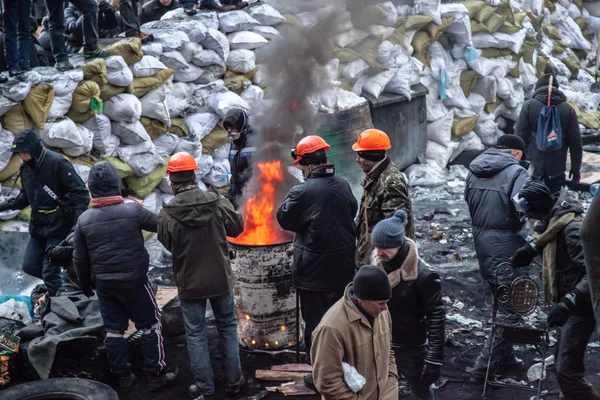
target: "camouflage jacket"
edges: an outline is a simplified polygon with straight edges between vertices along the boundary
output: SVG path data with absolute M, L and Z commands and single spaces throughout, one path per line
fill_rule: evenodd
M 382 220 L 391 217 L 396 210 L 401 209 L 407 213 L 408 219 L 406 230 L 407 237 L 414 239 L 412 208 L 407 185 L 402 174 L 387 156 L 383 161 L 375 165 L 367 175 L 362 184 L 364 190 L 361 200 L 360 209 L 357 218 L 357 232 L 358 238 L 356 258 L 357 268 L 369 264 L 370 256 L 373 249 L 370 238 L 371 233 L 375 225 Z

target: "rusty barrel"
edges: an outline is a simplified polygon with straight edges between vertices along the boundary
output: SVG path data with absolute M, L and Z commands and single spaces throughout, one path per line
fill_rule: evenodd
M 236 256 L 231 263 L 236 280 L 234 291 L 235 309 L 239 327 L 238 336 L 240 345 L 250 349 L 274 350 L 294 346 L 296 339 L 296 291 L 292 284 L 292 275 L 291 258 L 292 242 L 287 243 L 261 246 L 242 245 L 229 242 L 230 248 L 236 252 Z

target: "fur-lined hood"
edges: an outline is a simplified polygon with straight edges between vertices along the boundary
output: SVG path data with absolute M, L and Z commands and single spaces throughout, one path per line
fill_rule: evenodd
M 409 253 L 399 269 L 397 269 L 388 274 L 388 275 L 392 288 L 396 287 L 401 281 L 412 281 L 418 279 L 419 269 L 419 253 L 415 242 L 408 238 L 406 238 L 406 242 L 410 247 Z M 376 254 L 376 248 L 371 255 L 372 264 L 384 269 L 384 264 L 380 257 Z
M 554 104 L 559 103 L 563 101 L 567 101 L 567 98 L 565 94 L 557 88 L 553 86 L 552 91 L 552 103 Z M 543 86 L 545 87 L 541 87 L 534 92 L 533 97 L 543 102 L 543 103 L 547 103 L 548 86 Z

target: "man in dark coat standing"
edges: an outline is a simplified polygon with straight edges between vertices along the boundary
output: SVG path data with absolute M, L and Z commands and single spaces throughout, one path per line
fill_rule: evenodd
M 540 78 L 536 84 L 533 98 L 523 105 L 518 121 L 516 134 L 523 139 L 526 145 L 525 155 L 531 160 L 530 174 L 532 178 L 544 181 L 553 193 L 558 192 L 565 183 L 567 153 L 570 152 L 570 168 L 569 177 L 573 183 L 578 183 L 581 177 L 580 172 L 582 160 L 582 143 L 578 119 L 576 112 L 567 102 L 566 96 L 559 89 L 559 85 L 555 78 L 552 79 L 551 98 L 550 104 L 558 108 L 562 130 L 562 147 L 555 151 L 540 151 L 536 144 L 536 138 L 539 115 L 542 110 L 548 103 L 548 94 L 551 74 L 546 74 Z
M 523 141 L 516 135 L 503 135 L 498 140 L 496 148 L 488 149 L 469 165 L 470 172 L 466 180 L 465 197 L 472 220 L 474 242 L 482 278 L 488 283 L 493 294 L 498 285 L 509 284 L 521 274 L 527 274 L 526 269 L 513 274 L 510 264 L 510 259 L 516 250 L 526 243 L 526 235 L 523 231 L 522 218 L 512 201 L 529 178 L 526 170 L 519 163 L 525 147 Z M 512 341 L 496 337 L 493 347 L 492 368 L 510 368 L 521 362 L 514 355 Z M 472 371 L 472 377 L 478 380 L 484 378 L 486 374 L 491 343 L 488 337 Z M 510 311 L 501 309 L 502 314 Z
M 45 256 L 46 251 L 49 247 L 57 245 L 65 239 L 73 228 L 79 217 L 88 207 L 90 199 L 87 189 L 70 162 L 62 156 L 43 147 L 39 138 L 32 130 L 26 129 L 16 134 L 11 151 L 18 154 L 23 163 L 20 169 L 22 188 L 17 196 L 0 203 L 0 211 L 25 208 L 31 205 L 31 219 L 29 230 L 31 236 L 23 262 L 23 269 L 25 273 L 43 280 L 50 295 L 54 296 L 63 282 L 60 266 L 49 263 Z
M 306 181 L 292 188 L 278 210 L 277 215 L 278 222 L 283 229 L 294 232 L 293 267 L 293 282 L 299 294 L 303 319 L 305 323 L 304 339 L 309 360 L 312 333 L 327 310 L 343 296 L 345 287 L 352 281 L 355 272 L 354 261 L 356 247 L 355 242 L 356 232 L 354 220 L 358 206 L 348 183 L 342 178 L 336 175 L 334 166 L 327 163 L 326 151 L 331 148 L 320 136 L 308 136 L 301 140 L 292 153 L 296 164 L 300 164 Z
M 142 24 L 153 21 L 157 21 L 161 19 L 163 15 L 170 11 L 182 7 L 178 0 L 151 0 L 144 4 L 141 8 L 139 16 L 139 23 Z
M 130 388 L 137 380 L 128 361 L 128 343 L 124 335 L 132 319 L 137 329 L 143 331 L 140 341 L 146 371 L 149 376 L 149 390 L 155 390 L 175 380 L 175 374 L 165 372 L 165 355 L 161 330 L 160 312 L 147 276 L 149 264 L 149 256 L 145 248 L 142 230 L 157 232 L 157 216 L 138 204 L 125 202 L 121 194 L 121 179 L 115 166 L 106 161 L 100 161 L 91 167 L 88 183 L 92 197 L 91 208 L 82 214 L 75 229 L 73 259 L 82 291 L 89 297 L 94 295 L 92 288 L 94 279 L 101 313 L 107 333 L 105 341 L 111 371 L 118 377 L 121 388 Z
M 228 132 L 229 138 L 232 142 L 230 153 L 231 179 L 228 197 L 233 204 L 237 209 L 241 202 L 244 188 L 252 176 L 252 169 L 250 161 L 255 152 L 254 141 L 256 139 L 254 131 L 250 125 L 248 113 L 242 109 L 236 108 L 228 111 L 225 116 L 223 122 L 224 129 Z

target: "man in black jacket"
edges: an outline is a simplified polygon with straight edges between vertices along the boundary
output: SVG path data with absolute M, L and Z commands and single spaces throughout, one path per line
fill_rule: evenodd
M 539 79 L 535 87 L 534 97 L 523 105 L 517 125 L 517 135 L 522 138 L 526 145 L 525 153 L 531 161 L 530 173 L 533 178 L 544 181 L 553 193 L 558 192 L 565 183 L 565 177 L 567 152 L 570 152 L 571 162 L 569 177 L 573 183 L 578 183 L 581 177 L 580 172 L 582 160 L 582 143 L 577 114 L 567 102 L 566 96 L 559 89 L 559 84 L 552 75 L 546 74 Z M 536 144 L 536 136 L 539 114 L 548 103 L 548 97 L 550 78 L 552 76 L 551 105 L 558 108 L 562 130 L 562 148 L 555 151 L 540 151 Z
M 334 166 L 327 163 L 326 151 L 331 147 L 319 136 L 308 136 L 301 140 L 292 152 L 296 164 L 300 165 L 306 179 L 304 183 L 293 187 L 277 211 L 277 220 L 283 229 L 295 232 L 293 254 L 293 282 L 299 293 L 303 318 L 305 322 L 304 337 L 308 360 L 311 346 L 311 335 L 323 316 L 332 305 L 343 296 L 346 285 L 352 281 L 355 270 L 354 262 L 356 230 L 354 220 L 358 206 L 348 183 L 342 178 L 336 175 Z
M 141 9 L 139 16 L 139 23 L 142 24 L 153 21 L 157 21 L 161 19 L 163 15 L 170 11 L 182 7 L 178 0 L 151 0 L 144 4 Z
M 29 228 L 31 238 L 27 247 L 23 263 L 23 272 L 43 280 L 50 295 L 55 295 L 63 281 L 60 266 L 48 263 L 45 254 L 47 249 L 58 244 L 67 237 L 81 214 L 87 209 L 89 202 L 89 194 L 83 182 L 69 161 L 59 154 L 44 149 L 37 135 L 32 130 L 26 129 L 16 134 L 11 151 L 18 154 L 23 163 L 20 169 L 22 188 L 17 196 L 0 203 L 0 211 L 25 208 L 31 205 L 31 220 Z
M 230 109 L 224 117 L 223 126 L 228 133 L 232 144 L 230 152 L 231 177 L 228 198 L 237 210 L 244 188 L 249 181 L 252 175 L 252 169 L 250 161 L 254 153 L 255 149 L 253 146 L 255 138 L 255 134 L 249 123 L 249 118 L 247 112 L 242 109 Z
M 519 193 L 519 205 L 527 216 L 540 221 L 535 227 L 538 234 L 532 243 L 526 245 L 515 253 L 512 264 L 516 267 L 529 265 L 535 256 L 542 253 L 545 297 L 547 304 L 554 304 L 548 316 L 548 327 L 560 327 L 560 338 L 556 351 L 555 371 L 560 388 L 565 399 L 590 400 L 598 400 L 600 397 L 593 387 L 585 378 L 584 356 L 588 342 L 596 326 L 590 299 L 590 288 L 587 276 L 582 244 L 580 239 L 579 230 L 582 223 L 584 210 L 582 204 L 563 188 L 553 196 L 549 189 L 543 182 L 531 181 L 526 184 Z
M 372 234 L 372 243 L 375 249 L 372 255 L 373 264 L 383 268 L 388 274 L 392 288 L 392 297 L 388 304 L 392 320 L 392 345 L 394 349 L 398 372 L 405 377 L 414 395 L 419 399 L 433 399 L 430 386 L 440 377 L 440 371 L 444 361 L 445 325 L 445 312 L 442 300 L 441 280 L 438 274 L 427 271 L 427 265 L 420 259 L 415 242 L 405 236 L 405 228 L 408 218 L 404 210 L 398 210 L 393 216 L 378 223 L 374 228 Z
M 65 33 L 67 34 L 70 47 L 70 52 L 75 53 L 79 52 L 84 42 L 84 38 L 83 25 L 84 15 L 75 4 L 69 3 L 65 10 Z M 108 37 L 118 28 L 119 24 L 117 18 L 117 12 L 110 3 L 104 0 L 98 1 L 98 33 L 99 37 Z
M 91 168 L 88 184 L 92 197 L 91 208 L 82 214 L 75 229 L 73 259 L 82 290 L 89 297 L 94 295 L 92 288 L 94 278 L 102 317 L 107 333 L 105 340 L 111 371 L 118 376 L 121 387 L 131 387 L 136 381 L 128 361 L 128 345 L 124 335 L 131 319 L 139 330 L 144 331 L 140 341 L 146 371 L 149 375 L 150 390 L 155 390 L 173 381 L 176 376 L 165 373 L 165 356 L 162 340 L 160 315 L 152 289 L 149 285 L 147 275 L 149 263 L 149 256 L 144 246 L 142 230 L 157 232 L 157 215 L 136 204 L 125 204 L 121 192 L 121 179 L 115 166 L 106 161 L 100 161 Z

